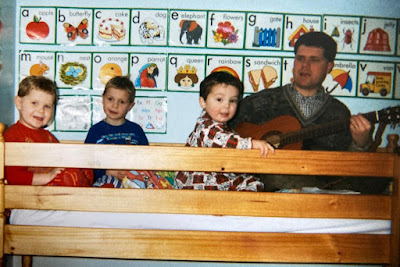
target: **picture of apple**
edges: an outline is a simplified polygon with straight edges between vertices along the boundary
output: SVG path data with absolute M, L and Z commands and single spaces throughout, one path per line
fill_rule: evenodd
M 35 15 L 33 21 L 27 24 L 26 29 L 26 33 L 30 39 L 37 40 L 45 39 L 49 34 L 49 27 L 46 22 L 40 21 L 42 20 Z

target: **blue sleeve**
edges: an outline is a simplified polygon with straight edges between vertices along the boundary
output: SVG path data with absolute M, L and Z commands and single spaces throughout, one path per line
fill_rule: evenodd
M 90 128 L 88 132 L 85 140 L 84 143 L 88 143 L 95 144 L 96 142 L 96 140 L 94 139 L 96 139 L 93 133 L 93 131 L 94 133 L 93 128 Z
M 143 142 L 142 145 L 149 145 L 148 139 L 147 138 L 145 134 L 143 132 L 143 138 L 142 136 L 143 141 L 141 142 Z
M 96 144 L 98 139 L 96 136 L 94 129 L 91 127 L 89 130 L 85 140 L 84 143 L 89 144 Z M 93 169 L 95 180 L 98 178 L 103 176 L 104 174 L 105 176 L 106 170 L 104 169 Z
M 149 143 L 147 137 L 144 132 L 142 128 L 139 125 L 140 130 L 137 131 L 139 136 L 139 145 L 149 145 Z

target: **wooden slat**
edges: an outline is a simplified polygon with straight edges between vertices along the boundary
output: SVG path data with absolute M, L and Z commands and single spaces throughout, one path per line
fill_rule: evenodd
M 390 196 L 362 195 L 335 195 L 299 194 L 240 192 L 232 192 L 188 190 L 112 189 L 100 188 L 41 187 L 35 186 L 14 186 L 6 185 L 6 209 L 39 209 L 62 210 L 125 212 L 166 213 L 200 214 L 248 216 L 281 217 L 335 218 L 390 219 L 391 211 Z
M 50 166 L 86 168 L 118 169 L 169 170 L 174 171 L 178 170 L 199 171 L 234 172 L 259 173 L 284 174 L 316 175 L 370 176 L 387 177 L 393 177 L 393 155 L 385 153 L 361 153 L 339 152 L 307 151 L 292 151 L 278 150 L 275 155 L 270 155 L 266 158 L 260 157 L 258 150 L 246 150 L 214 148 L 204 148 L 184 147 L 108 145 L 28 143 L 5 143 L 5 165 L 10 166 L 27 166 L 46 167 Z
M 4 130 L 5 125 L 1 123 L 0 124 L 0 167 L 0 219 L 0 236 L 3 240 L 4 234 L 4 228 L 6 220 L 4 212 L 5 212 L 5 193 L 4 174 L 4 154 L 5 152 L 4 147 L 5 145 L 3 141 L 4 141 L 2 134 Z M 1 239 L 0 245 L 0 266 L 3 266 L 4 246 L 4 243 Z
M 392 266 L 400 266 L 400 156 L 396 156 L 394 164 L 394 170 L 392 200 L 392 219 L 391 226 L 392 224 L 391 231 L 391 262 Z
M 289 262 L 350 263 L 389 263 L 389 237 L 385 235 L 372 235 L 354 234 L 350 236 L 345 234 L 307 234 L 265 233 L 188 231 L 105 229 L 54 227 L 43 227 L 6 225 L 5 253 L 29 255 L 48 255 L 63 256 L 115 258 L 157 259 L 207 261 L 262 262 Z

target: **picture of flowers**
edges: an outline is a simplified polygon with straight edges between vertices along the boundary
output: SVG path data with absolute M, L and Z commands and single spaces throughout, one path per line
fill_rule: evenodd
M 228 21 L 224 21 L 226 22 L 220 22 L 218 23 L 218 27 L 216 31 L 213 31 L 215 44 L 216 43 L 221 42 L 225 45 L 232 43 L 236 43 L 238 40 L 238 30 L 235 30 L 235 27 Z

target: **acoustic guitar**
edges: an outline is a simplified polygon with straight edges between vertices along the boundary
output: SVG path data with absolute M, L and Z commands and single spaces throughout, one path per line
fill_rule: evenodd
M 302 148 L 302 140 L 310 139 L 316 137 L 326 136 L 346 129 L 348 128 L 350 123 L 349 119 L 342 119 L 336 120 L 322 124 L 305 127 L 303 129 L 297 118 L 289 115 L 285 115 L 273 119 L 263 124 L 256 124 L 245 122 L 240 123 L 235 129 L 235 131 L 244 137 L 251 137 L 255 139 L 267 141 L 276 148 L 285 149 L 296 149 L 298 150 Z M 400 106 L 396 106 L 363 114 L 362 115 L 372 123 L 374 124 L 379 122 L 393 125 L 393 127 L 400 122 Z

